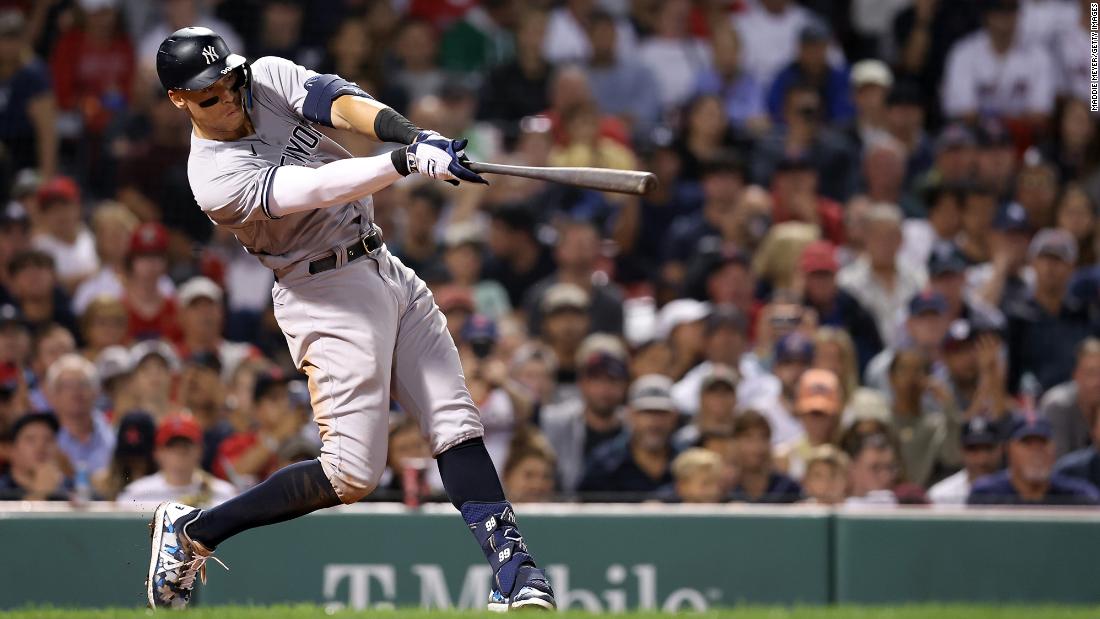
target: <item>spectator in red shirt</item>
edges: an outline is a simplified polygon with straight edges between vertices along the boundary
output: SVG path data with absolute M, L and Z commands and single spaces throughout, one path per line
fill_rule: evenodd
M 788 156 L 779 162 L 774 174 L 771 185 L 774 203 L 773 212 L 773 222 L 778 224 L 789 221 L 797 221 L 814 224 L 820 227 L 823 237 L 836 245 L 842 245 L 844 241 L 844 229 L 843 212 L 840 205 L 818 193 L 818 172 L 809 158 L 800 156 Z
M 123 303 L 128 313 L 128 335 L 132 340 L 161 339 L 177 342 L 182 338 L 177 319 L 177 307 L 174 298 L 165 296 L 157 284 L 167 269 L 168 234 L 166 229 L 158 223 L 145 223 L 137 227 L 131 236 L 126 268 L 126 281 L 124 285 Z
M 57 43 L 49 60 L 59 107 L 63 111 L 77 112 L 87 133 L 102 134 L 115 113 L 125 108 L 130 96 L 135 66 L 133 47 L 122 26 L 116 6 L 117 0 L 80 0 L 80 26 L 69 29 Z

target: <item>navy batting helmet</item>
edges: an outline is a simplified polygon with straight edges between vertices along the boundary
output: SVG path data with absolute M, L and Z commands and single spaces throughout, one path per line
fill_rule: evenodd
M 232 53 L 222 38 L 211 29 L 200 27 L 187 27 L 178 30 L 167 37 L 161 44 L 157 53 L 156 67 L 159 79 L 166 90 L 200 90 L 212 84 L 234 70 L 241 69 L 243 81 L 240 85 L 246 88 L 250 86 L 251 76 L 247 60 L 242 56 Z

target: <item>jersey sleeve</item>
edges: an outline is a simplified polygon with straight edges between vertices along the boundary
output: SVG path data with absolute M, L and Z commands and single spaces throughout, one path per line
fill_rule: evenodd
M 305 99 L 307 94 L 306 81 L 318 74 L 287 59 L 271 56 L 267 56 L 257 60 L 252 64 L 253 78 L 256 84 L 265 86 L 271 89 L 273 95 L 284 102 L 300 117 L 304 118 L 303 112 Z
M 275 172 L 279 166 L 269 165 L 268 166 L 242 167 L 219 172 L 216 176 L 193 183 L 192 188 L 199 206 L 216 225 L 239 225 L 262 220 L 277 219 L 270 213 L 269 200 L 272 181 Z

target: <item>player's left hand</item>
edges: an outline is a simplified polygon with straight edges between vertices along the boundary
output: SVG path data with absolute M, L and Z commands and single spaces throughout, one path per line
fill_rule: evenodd
M 463 151 L 468 141 L 464 139 L 452 140 L 439 135 L 424 135 L 435 132 L 422 132 L 415 142 L 408 146 L 408 160 L 410 171 L 458 185 L 459 181 L 487 184 L 489 183 L 480 176 L 468 168 L 469 160 Z

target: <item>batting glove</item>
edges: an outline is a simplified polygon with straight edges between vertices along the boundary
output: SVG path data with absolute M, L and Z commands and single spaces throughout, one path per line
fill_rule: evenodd
M 422 132 L 415 142 L 407 147 L 406 155 L 409 171 L 457 185 L 459 180 L 474 183 L 488 184 L 488 182 L 468 167 L 469 161 L 464 152 L 467 139 L 450 140 L 437 134 L 421 139 L 426 132 Z

